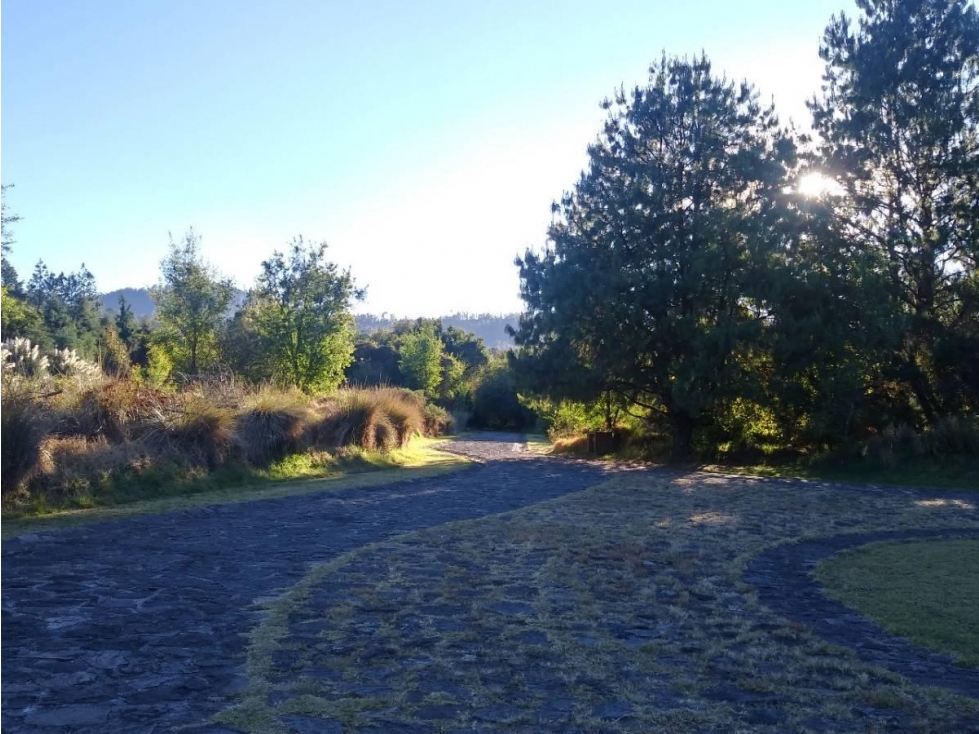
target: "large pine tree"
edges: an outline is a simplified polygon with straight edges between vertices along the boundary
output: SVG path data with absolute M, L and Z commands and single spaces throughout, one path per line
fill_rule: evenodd
M 856 25 L 845 14 L 831 19 L 819 52 L 826 64 L 822 96 L 811 103 L 815 128 L 820 138 L 822 165 L 844 188 L 837 211 L 847 240 L 880 262 L 893 312 L 902 320 L 902 336 L 891 369 L 892 376 L 907 386 L 911 403 L 925 421 L 932 422 L 946 413 L 979 408 L 979 373 L 974 356 L 979 349 L 979 127 L 979 14 L 969 0 L 857 0 L 861 15 Z
M 779 219 L 787 171 L 796 156 L 793 142 L 779 127 L 773 109 L 761 107 L 751 87 L 715 77 L 707 58 L 665 60 L 651 68 L 649 84 L 605 103 L 610 115 L 597 142 L 590 149 L 590 169 L 555 208 L 556 218 L 549 232 L 549 245 L 541 255 L 530 251 L 519 261 L 526 312 L 517 331 L 517 342 L 538 383 L 574 387 L 573 373 L 605 376 L 598 389 L 610 389 L 663 419 L 672 432 L 674 458 L 690 456 L 696 426 L 709 422 L 734 384 L 742 389 L 752 376 L 743 369 L 768 317 L 763 304 L 769 263 L 780 249 Z

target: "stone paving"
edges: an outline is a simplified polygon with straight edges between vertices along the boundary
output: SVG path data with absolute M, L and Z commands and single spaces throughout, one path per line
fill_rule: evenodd
M 246 632 L 260 620 L 252 602 L 277 593 L 301 580 L 310 566 L 370 543 L 420 528 L 511 510 L 581 489 L 604 479 L 607 469 L 586 463 L 553 461 L 523 451 L 517 435 L 489 441 L 456 442 L 451 449 L 486 463 L 447 476 L 379 487 L 225 505 L 131 519 L 4 541 L 2 545 L 2 732 L 162 732 L 201 721 L 218 711 L 243 684 L 241 666 Z
M 405 733 L 522 732 L 979 732 L 979 675 L 942 656 L 915 649 L 826 598 L 806 579 L 815 562 L 814 543 L 825 551 L 897 536 L 891 528 L 907 528 L 904 538 L 979 535 L 974 496 L 843 487 L 826 484 L 633 471 L 588 490 L 511 513 L 438 527 L 371 545 L 314 570 L 291 591 L 266 605 L 266 619 L 252 632 L 247 663 L 248 686 L 216 720 L 233 731 Z M 819 635 L 821 615 L 843 626 L 828 642 Z M 783 558 L 797 558 L 802 568 L 780 564 Z
M 169 731 L 212 732 L 617 732 L 622 731 L 979 732 L 979 691 L 974 672 L 904 644 L 898 654 L 867 657 L 868 643 L 890 645 L 894 639 L 843 608 L 834 608 L 806 576 L 813 563 L 837 549 L 886 533 L 978 533 L 977 494 L 878 489 L 661 471 L 611 470 L 595 464 L 551 459 L 526 453 L 513 437 L 453 443 L 452 449 L 486 463 L 455 475 L 379 487 L 238 504 L 130 520 L 3 542 L 3 732 L 144 732 Z M 853 629 L 852 633 L 831 635 L 834 619 Z

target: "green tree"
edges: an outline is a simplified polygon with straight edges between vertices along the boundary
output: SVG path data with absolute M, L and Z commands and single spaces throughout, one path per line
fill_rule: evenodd
M 391 330 L 385 329 L 369 334 L 360 334 L 356 341 L 352 363 L 347 372 L 347 380 L 351 385 L 365 386 L 392 385 L 401 386 L 405 384 L 399 367 L 398 336 Z
M 234 297 L 234 286 L 232 281 L 219 275 L 213 266 L 203 260 L 200 250 L 200 239 L 191 228 L 180 243 L 176 243 L 171 236 L 169 253 L 161 263 L 161 281 L 151 292 L 160 325 L 158 342 L 166 351 L 176 370 L 193 375 L 217 362 L 219 358 L 217 333 Z
M 608 389 L 667 423 L 672 433 L 674 458 L 683 459 L 691 454 L 695 429 L 712 421 L 722 400 L 734 389 L 743 390 L 753 376 L 744 373 L 745 357 L 762 338 L 769 262 L 782 243 L 778 221 L 788 167 L 794 165 L 795 145 L 779 128 L 773 110 L 762 108 L 748 83 L 736 84 L 712 76 L 710 62 L 704 56 L 695 60 L 666 59 L 651 68 L 649 85 L 605 102 L 610 115 L 598 140 L 590 149 L 590 169 L 555 208 L 556 219 L 549 231 L 549 244 L 542 254 L 528 253 L 518 261 L 526 309 L 515 338 L 530 359 L 556 345 L 605 380 L 598 390 Z
M 13 188 L 13 184 L 2 184 L 0 188 L 0 283 L 8 288 L 8 297 L 20 295 L 20 283 L 17 271 L 9 261 L 12 246 L 15 242 L 12 226 L 21 220 L 21 216 L 10 211 L 6 199 L 8 189 Z
M 433 398 L 437 396 L 443 378 L 442 367 L 444 348 L 442 341 L 432 326 L 428 325 L 402 336 L 400 348 L 399 368 L 406 381 L 406 386 L 412 389 L 423 390 L 426 395 Z
M 343 271 L 326 259 L 326 243 L 307 246 L 302 237 L 297 237 L 289 246 L 287 254 L 276 251 L 271 258 L 262 263 L 262 271 L 250 296 L 249 317 L 262 339 L 278 379 L 307 392 L 331 391 L 343 381 L 344 371 L 351 362 L 353 350 L 353 321 L 349 312 L 354 300 L 363 298 L 363 291 L 357 288 L 349 271 Z
M 93 360 L 97 358 L 102 329 L 101 317 L 102 309 L 94 277 L 83 264 L 76 273 L 54 273 L 42 262 L 38 262 L 24 292 L 27 302 L 40 313 L 44 323 L 46 334 L 41 343 L 46 348 L 52 347 L 75 349 L 84 359 Z
M 114 321 L 117 334 L 130 352 L 134 351 L 138 345 L 139 335 L 139 324 L 134 314 L 130 305 L 125 296 L 120 295 L 118 300 L 119 306 L 119 311 Z
M 0 339 L 4 340 L 15 337 L 26 337 L 36 344 L 42 344 L 48 341 L 43 319 L 37 309 L 23 299 L 13 295 L 7 285 L 1 285 L 0 290 L 0 320 L 2 324 L 0 331 Z
M 822 165 L 840 184 L 845 195 L 838 198 L 837 213 L 847 241 L 880 261 L 892 310 L 905 322 L 890 372 L 909 387 L 916 407 L 927 423 L 951 412 L 979 407 L 979 383 L 974 356 L 979 348 L 979 157 L 979 14 L 970 0 L 857 0 L 861 15 L 857 27 L 845 14 L 831 19 L 819 51 L 825 65 L 823 95 L 809 104 L 819 136 Z

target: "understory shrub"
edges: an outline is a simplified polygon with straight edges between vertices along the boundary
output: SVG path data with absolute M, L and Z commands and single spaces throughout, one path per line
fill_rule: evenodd
M 864 453 L 865 457 L 874 463 L 889 469 L 898 467 L 902 460 L 917 457 L 928 457 L 936 459 L 958 456 L 979 456 L 979 417 L 947 417 L 920 433 L 907 425 L 889 426 L 878 435 L 871 437 L 867 442 Z

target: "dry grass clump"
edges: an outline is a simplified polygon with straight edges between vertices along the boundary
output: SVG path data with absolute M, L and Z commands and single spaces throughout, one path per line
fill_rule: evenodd
M 127 472 L 137 473 L 159 461 L 159 454 L 154 448 L 140 441 L 134 441 L 112 444 L 104 436 L 89 440 L 80 436 L 62 436 L 50 435 L 43 441 L 37 467 L 30 486 L 33 491 L 64 498 L 84 496 Z
M 0 454 L 2 454 L 2 474 L 0 474 L 0 485 L 4 496 L 16 489 L 27 479 L 34 470 L 40 458 L 41 444 L 50 430 L 52 421 L 50 414 L 43 406 L 39 405 L 34 395 L 22 386 L 10 383 L 4 385 L 0 415 Z
M 184 479 L 195 481 L 224 466 L 230 475 L 265 467 L 313 449 L 322 451 L 350 447 L 380 452 L 406 446 L 414 434 L 426 432 L 426 407 L 423 396 L 402 389 L 345 390 L 315 402 L 299 392 L 268 387 L 250 392 L 230 375 L 190 382 L 177 392 L 168 392 L 125 378 L 102 377 L 95 381 L 64 377 L 42 382 L 17 376 L 6 377 L 2 398 L 3 497 L 8 510 L 38 502 L 83 504 L 111 500 L 120 491 L 120 496 L 171 490 Z
M 238 416 L 237 427 L 244 449 L 247 460 L 255 466 L 264 466 L 287 455 L 301 452 L 307 448 L 307 429 L 313 417 L 308 399 L 299 391 L 282 391 L 265 388 L 252 397 L 246 410 Z
M 131 440 L 165 424 L 165 414 L 170 409 L 171 398 L 150 387 L 142 386 L 126 379 L 107 379 L 79 392 L 66 388 L 65 393 L 54 404 L 61 414 L 58 432 L 65 435 L 80 435 L 90 440 L 103 437 L 114 443 Z
M 320 404 L 317 409 L 323 417 L 312 429 L 315 446 L 322 448 L 334 448 L 350 446 L 358 446 L 367 450 L 388 450 L 398 447 L 405 447 L 414 433 L 423 433 L 425 428 L 424 401 L 410 391 L 391 388 L 355 389 L 342 391 L 333 398 Z
M 390 418 L 384 410 L 375 390 L 350 390 L 341 393 L 327 404 L 320 407 L 325 415 L 312 430 L 315 445 L 319 448 L 337 448 L 351 446 L 358 446 L 368 450 L 388 450 L 396 446 L 397 432 Z
M 425 433 L 425 400 L 410 390 L 391 388 L 383 388 L 377 390 L 375 394 L 381 411 L 385 413 L 394 429 L 398 446 L 402 448 L 407 446 L 413 435 Z
M 202 396 L 192 394 L 185 398 L 173 417 L 169 427 L 169 435 L 173 443 L 192 463 L 203 464 L 212 469 L 224 464 L 237 453 L 240 446 L 235 428 L 235 415 L 231 409 L 212 403 Z

